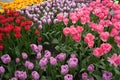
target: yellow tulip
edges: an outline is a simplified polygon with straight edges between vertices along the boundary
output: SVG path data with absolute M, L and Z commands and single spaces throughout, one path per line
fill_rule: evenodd
M 0 13 L 3 13 L 5 11 L 2 9 L 0 9 Z
M 28 6 L 32 6 L 34 4 L 38 4 L 43 2 L 43 0 L 15 0 L 12 2 L 0 2 L 0 4 L 4 10 L 5 7 L 6 9 L 19 10 L 22 8 L 24 8 Z

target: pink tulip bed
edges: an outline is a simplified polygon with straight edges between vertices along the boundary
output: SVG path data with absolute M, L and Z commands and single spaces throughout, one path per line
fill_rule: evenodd
M 45 1 L 44 3 L 35 5 L 16 11 L 4 9 L 4 13 L 0 13 L 0 80 L 120 80 L 120 41 L 120 5 L 115 3 L 111 0 L 101 0 L 103 1 L 98 0 L 94 1 L 90 0 L 77 0 L 73 1 L 65 0 L 55 0 L 51 1 Z

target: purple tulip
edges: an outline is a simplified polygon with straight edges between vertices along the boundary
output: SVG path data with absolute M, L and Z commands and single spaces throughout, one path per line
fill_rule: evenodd
M 102 80 L 112 80 L 112 73 L 107 71 L 104 71 L 103 75 L 102 76 Z
M 38 25 L 38 27 L 41 31 L 42 28 L 42 25 Z
M 19 80 L 15 77 L 14 77 L 9 80 Z
M 40 76 L 38 72 L 36 71 L 32 71 L 32 73 L 31 74 L 33 79 L 35 80 L 39 80 Z
M 22 58 L 25 59 L 29 58 L 28 57 L 27 53 L 23 52 L 22 54 Z
M 88 75 L 85 71 L 83 74 L 82 72 L 82 80 L 87 80 L 88 79 Z
M 69 70 L 69 66 L 67 65 L 62 65 L 61 68 L 61 74 L 65 75 L 66 74 L 67 74 Z
M 73 76 L 74 75 L 68 74 L 64 76 L 64 80 L 73 80 Z
M 57 62 L 56 58 L 52 57 L 50 57 L 50 64 L 52 65 L 56 65 L 57 63 Z
M 11 57 L 7 54 L 5 54 L 1 56 L 1 59 L 4 64 L 9 64 L 11 61 Z
M 71 68 L 75 68 L 78 64 L 78 59 L 75 57 L 71 58 L 70 58 L 68 62 L 69 67 Z
M 5 73 L 5 68 L 2 66 L 0 66 L 0 75 L 1 75 Z
M 94 70 L 94 65 L 92 64 L 90 64 L 87 69 L 89 72 L 93 72 Z

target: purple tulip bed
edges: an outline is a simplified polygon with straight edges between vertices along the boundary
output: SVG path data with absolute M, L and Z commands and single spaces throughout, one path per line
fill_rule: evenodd
M 73 0 L 55 0 L 51 1 L 46 1 L 40 4 L 35 5 L 22 9 L 18 11 L 14 11 L 6 9 L 4 9 L 5 13 L 0 13 L 0 80 L 120 80 L 120 41 L 120 5 L 115 3 L 111 0 Z

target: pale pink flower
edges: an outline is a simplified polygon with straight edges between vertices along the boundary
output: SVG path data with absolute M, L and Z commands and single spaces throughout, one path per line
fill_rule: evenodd
M 69 19 L 68 18 L 64 18 L 63 21 L 65 25 L 67 25 L 69 21 Z
M 116 67 L 119 65 L 120 65 L 120 55 L 117 55 L 115 52 L 110 59 L 108 56 L 108 61 Z

